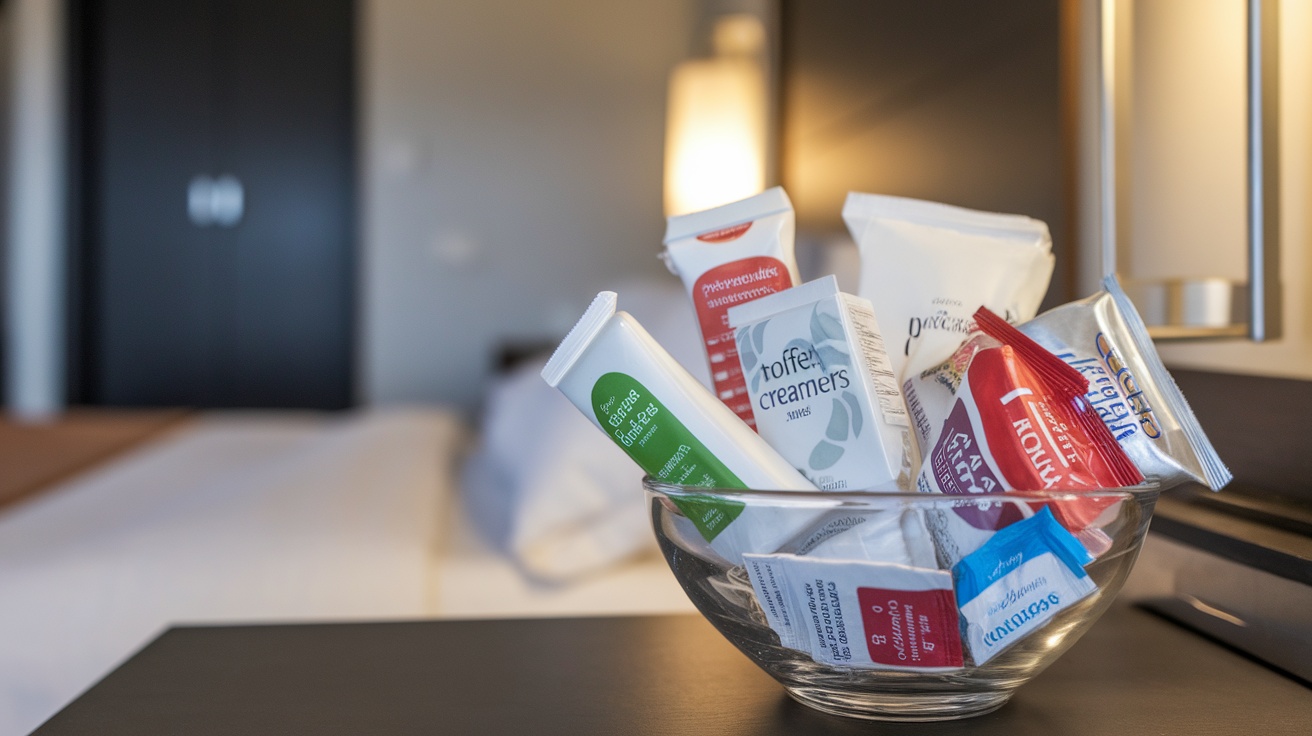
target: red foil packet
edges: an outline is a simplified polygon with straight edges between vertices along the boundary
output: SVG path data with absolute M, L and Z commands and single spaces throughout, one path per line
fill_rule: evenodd
M 1142 482 L 1143 476 L 1084 398 L 1089 386 L 1083 375 L 984 307 L 973 315 L 980 330 L 962 345 L 948 362 L 907 383 L 916 396 L 913 409 L 928 419 L 941 416 L 938 433 L 931 437 L 917 484 L 918 490 L 958 495 L 1016 490 L 1078 491 L 1121 487 Z M 1090 498 L 1052 508 L 1061 524 L 1075 533 L 1085 529 L 1116 499 Z M 1007 504 L 986 511 L 971 507 L 956 510 L 975 529 L 996 530 L 1019 519 L 1018 506 Z

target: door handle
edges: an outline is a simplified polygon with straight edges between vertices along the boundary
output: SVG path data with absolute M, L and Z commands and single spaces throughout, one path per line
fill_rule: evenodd
M 239 179 L 231 175 L 223 175 L 214 180 L 210 190 L 210 211 L 213 222 L 220 227 L 233 227 L 241 221 L 244 213 L 244 189 Z
M 190 180 L 187 190 L 187 209 L 188 217 L 192 224 L 198 227 L 205 227 L 213 224 L 210 202 L 210 198 L 213 182 L 209 177 L 202 175 L 197 175 Z
M 198 227 L 216 226 L 221 227 L 233 227 L 240 223 L 244 215 L 244 188 L 240 180 L 232 175 L 224 175 L 214 178 L 204 175 L 196 175 L 190 181 L 187 188 L 187 207 L 188 217 L 192 224 Z

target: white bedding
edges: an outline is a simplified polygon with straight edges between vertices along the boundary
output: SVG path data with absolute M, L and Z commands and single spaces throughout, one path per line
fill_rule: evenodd
M 543 382 L 540 372 L 548 357 L 544 354 L 496 378 L 489 390 L 481 421 L 482 434 L 465 469 L 461 483 L 471 518 L 525 569 L 541 580 L 567 582 L 597 574 L 638 556 L 657 553 L 641 483 L 644 472 L 607 434 L 597 429 L 563 394 Z M 706 387 L 712 383 L 692 304 L 674 278 L 662 283 L 631 281 L 618 286 L 620 308 L 632 314 L 667 351 Z
M 440 410 L 390 410 L 335 418 L 306 414 L 207 415 L 187 427 L 0 516 L 0 735 L 25 734 L 171 623 L 386 619 L 445 616 L 463 618 L 691 611 L 691 607 L 660 560 L 652 557 L 568 586 L 546 587 L 529 581 L 468 529 L 452 486 L 466 434 L 456 417 Z

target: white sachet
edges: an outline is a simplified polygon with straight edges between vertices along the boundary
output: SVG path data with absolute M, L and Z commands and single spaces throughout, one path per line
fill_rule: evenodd
M 1051 239 L 1046 223 L 1025 216 L 990 213 L 920 200 L 850 192 L 842 214 L 862 256 L 859 295 L 873 304 L 891 360 L 900 381 L 945 361 L 971 332 L 974 312 L 983 305 L 1015 324 L 1034 317 L 1050 282 L 1053 266 Z
M 913 508 L 890 508 L 872 512 L 850 512 L 832 511 L 819 533 L 812 534 L 795 552 L 813 558 L 885 562 L 913 567 L 932 568 L 936 566 L 937 560 L 934 542 L 921 510 Z M 794 552 L 790 548 L 783 552 Z

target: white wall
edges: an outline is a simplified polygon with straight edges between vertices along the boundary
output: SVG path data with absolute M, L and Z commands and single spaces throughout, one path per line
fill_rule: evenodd
M 1218 277 L 1246 280 L 1246 82 L 1245 3 L 1233 0 L 1141 0 L 1132 4 L 1132 94 L 1128 141 L 1128 206 L 1119 214 L 1126 219 L 1128 241 L 1120 249 L 1118 265 L 1122 274 L 1148 280 Z
M 441 401 L 469 408 L 477 404 L 496 347 L 506 341 L 544 341 L 560 338 L 596 292 L 630 276 L 663 276 L 656 258 L 663 229 L 661 182 L 665 84 L 669 68 L 687 53 L 697 20 L 693 3 L 686 0 L 562 0 L 546 3 L 505 0 L 367 0 L 362 4 L 361 57 L 362 301 L 362 399 L 367 402 Z

